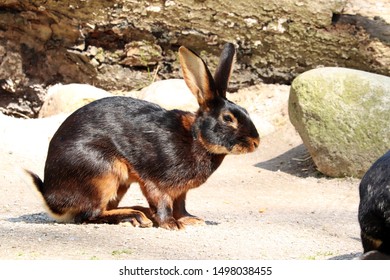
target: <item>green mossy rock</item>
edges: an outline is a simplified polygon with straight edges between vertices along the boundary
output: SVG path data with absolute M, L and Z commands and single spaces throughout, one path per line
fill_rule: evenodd
M 290 121 L 295 127 L 312 157 L 319 171 L 331 177 L 362 177 L 367 170 L 376 159 L 390 149 L 390 81 L 389 77 L 351 69 L 326 67 L 308 71 L 297 77 L 292 84 L 289 99 L 289 113 Z

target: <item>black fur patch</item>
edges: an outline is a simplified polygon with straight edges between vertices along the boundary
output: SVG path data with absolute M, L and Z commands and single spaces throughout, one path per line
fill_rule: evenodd
M 360 200 L 358 217 L 361 229 L 361 235 L 364 251 L 365 252 L 373 250 L 377 250 L 383 253 L 390 254 L 390 151 L 389 151 L 375 162 L 362 178 L 359 188 Z

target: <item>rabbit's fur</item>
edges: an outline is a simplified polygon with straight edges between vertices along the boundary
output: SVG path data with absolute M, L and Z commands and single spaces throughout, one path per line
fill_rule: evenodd
M 375 250 L 385 254 L 390 255 L 390 150 L 373 164 L 363 177 L 359 187 L 360 201 L 358 215 L 361 231 L 361 236 L 364 253 Z
M 168 111 L 155 104 L 128 97 L 109 97 L 95 101 L 77 110 L 66 119 L 54 135 L 50 143 L 44 171 L 44 183 L 35 173 L 29 172 L 46 203 L 50 212 L 58 221 L 82 223 L 117 223 L 129 220 L 133 225 L 146 227 L 154 225 L 169 229 L 181 229 L 190 224 L 204 223 L 201 219 L 191 215 L 186 210 L 185 201 L 188 190 L 201 186 L 220 165 L 227 154 L 240 154 L 254 151 L 260 143 L 259 135 L 246 110 L 226 99 L 226 91 L 233 65 L 235 54 L 234 45 L 227 43 L 224 48 L 214 78 L 201 58 L 185 47 L 179 48 L 179 56 L 185 82 L 198 100 L 199 110 L 195 113 L 176 110 Z M 151 208 L 134 207 L 130 208 L 118 208 L 118 204 L 130 186 L 134 182 L 138 183 Z
M 358 259 L 361 260 L 390 260 L 390 255 L 385 254 L 380 252 L 376 250 L 372 250 L 374 251 L 368 251 L 368 252 L 361 255 Z

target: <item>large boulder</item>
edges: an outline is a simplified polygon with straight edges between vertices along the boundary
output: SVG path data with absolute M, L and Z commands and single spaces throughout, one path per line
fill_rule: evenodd
M 336 177 L 350 176 L 355 177 L 362 177 L 367 170 L 376 159 L 390 148 L 390 78 L 385 76 L 370 73 L 356 70 L 341 68 L 320 68 L 303 73 L 294 80 L 291 87 L 289 99 L 289 117 L 310 153 L 319 171 L 329 176 Z

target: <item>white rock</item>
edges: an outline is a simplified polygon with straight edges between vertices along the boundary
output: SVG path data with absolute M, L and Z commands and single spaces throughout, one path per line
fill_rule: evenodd
M 49 88 L 47 96 L 45 101 L 39 113 L 40 118 L 46 117 L 54 115 L 61 113 L 71 113 L 77 109 L 95 100 L 113 95 L 102 89 L 86 84 L 69 84 L 65 85 L 57 84 Z
M 187 86 L 184 80 L 180 79 L 169 79 L 155 82 L 141 90 L 139 97 L 147 101 L 155 103 L 159 105 L 168 110 L 177 109 L 194 112 L 199 108 L 198 104 L 196 99 Z

